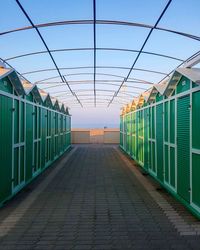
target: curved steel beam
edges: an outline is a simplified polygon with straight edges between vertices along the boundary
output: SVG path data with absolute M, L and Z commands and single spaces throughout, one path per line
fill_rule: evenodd
M 92 99 L 94 103 L 94 98 L 91 98 L 91 95 L 90 98 L 80 98 L 81 103 L 83 101 L 90 101 L 91 100 L 92 102 Z M 99 100 L 100 101 L 104 101 L 104 100 L 108 101 L 111 99 L 107 98 L 97 98 L 97 102 Z
M 115 93 L 115 91 L 111 90 L 107 90 L 97 89 L 97 92 L 106 92 Z M 123 91 L 123 95 L 132 96 L 131 93 L 134 94 L 139 94 L 137 92 L 133 92 L 131 91 L 130 93 L 130 90 L 128 95 L 128 93 L 124 93 Z M 91 91 L 93 90 L 88 90 L 82 89 L 81 90 L 77 90 L 75 91 L 79 93 L 80 92 L 84 92 Z
M 101 73 L 96 73 L 96 75 L 98 75 L 109 76 L 118 78 L 122 79 L 126 78 L 123 76 L 111 74 Z M 66 77 L 72 76 L 87 75 L 93 75 L 93 73 L 71 73 L 73 74 L 62 75 Z M 154 84 L 153 82 L 150 82 L 143 79 L 133 78 L 128 78 L 131 80 L 136 81 L 141 83 L 145 83 Z M 56 77 L 52 77 L 40 80 L 34 83 L 40 84 L 38 83 L 48 80 L 59 78 L 58 76 L 54 76 Z M 60 81 L 59 83 L 61 83 Z
M 188 62 L 194 58 L 195 57 L 199 55 L 200 55 L 200 50 L 198 51 L 188 58 L 183 62 L 176 67 L 179 68 L 179 67 L 184 66 L 184 64 Z M 174 71 L 173 69 L 172 71 L 168 73 L 168 75 L 161 79 L 158 83 L 158 84 L 170 77 L 170 76 Z
M 44 88 L 43 87 L 44 90 L 51 89 L 58 87 L 65 86 L 64 84 L 56 84 L 56 85 Z M 101 83 L 103 84 L 99 83 L 98 84 L 98 85 L 115 86 L 119 87 L 119 84 L 105 83 L 107 84 Z M 130 88 L 135 89 L 146 90 L 146 88 L 139 87 L 129 86 L 127 87 Z M 70 84 L 73 86 L 74 85 L 81 85 L 77 83 L 74 84 Z
M 81 83 L 79 84 L 84 83 L 93 83 L 94 81 L 95 80 L 87 79 L 85 80 L 73 80 L 69 81 L 68 79 L 68 83 L 74 84 Z M 114 80 L 104 79 L 106 80 L 102 79 L 96 80 L 98 82 L 102 82 L 104 81 L 105 83 L 110 82 L 122 82 L 119 80 Z M 40 82 L 39 84 L 43 85 L 44 84 L 52 84 L 57 82 Z
M 108 104 L 105 102 L 109 102 L 111 100 L 109 99 L 104 98 L 106 99 L 98 99 L 97 97 L 97 104 L 100 103 L 106 105 Z M 81 99 L 82 103 L 84 104 L 91 103 L 89 102 L 94 103 L 94 99 L 92 98 L 88 98 L 90 99 Z M 116 102 L 124 105 L 125 105 L 129 102 L 122 101 L 118 101 Z
M 109 105 L 108 106 L 111 104 L 114 99 L 118 94 L 120 91 L 120 90 L 124 84 L 128 79 L 130 76 L 132 72 L 135 68 L 135 66 L 138 60 L 139 59 L 142 52 L 152 34 L 153 31 L 157 28 L 159 23 L 162 19 L 165 13 L 169 7 L 172 1 L 173 0 L 168 0 L 167 3 L 159 16 L 156 22 L 152 27 L 148 33 L 138 53 L 128 73 L 126 77 L 122 82 L 120 86 L 116 92 L 113 96 L 113 97 L 110 101 Z
M 74 99 L 71 99 L 74 97 L 64 94 L 60 94 L 62 95 L 57 95 L 53 97 L 58 98 L 60 99 L 58 100 L 67 100 L 72 101 L 70 100 L 74 101 Z M 130 97 L 124 96 L 122 96 L 118 95 L 116 100 L 120 99 L 122 100 L 126 100 L 127 102 L 127 98 L 131 98 L 131 99 L 136 96 L 132 95 L 128 96 Z M 112 97 L 112 94 L 105 94 L 101 95 L 97 94 L 97 98 L 103 96 Z M 92 96 L 89 94 L 80 94 L 78 95 L 81 99 L 81 97 L 87 97 L 85 96 L 90 97 Z
M 48 50 L 52 53 L 61 52 L 80 51 L 92 51 L 95 49 L 91 48 L 62 48 L 64 49 L 60 49 Z M 6 61 L 8 61 L 24 57 L 48 53 L 48 51 L 37 51 L 35 52 L 27 53 L 18 55 L 4 59 Z M 175 60 L 182 62 L 185 60 L 175 57 L 164 54 L 157 53 L 148 51 L 143 51 L 142 54 L 152 55 Z M 115 51 L 126 52 L 137 53 L 140 51 L 138 50 L 129 49 L 119 48 L 96 48 L 96 50 L 103 51 Z
M 63 75 L 66 77 L 72 76 L 87 75 L 93 75 L 93 73 L 92 73 L 78 72 L 80 73 L 75 73 Z M 96 73 L 98 75 L 110 76 L 122 79 L 124 79 L 124 76 L 116 75 L 112 74 Z M 39 80 L 40 81 L 34 82 L 38 84 L 47 80 L 50 80 L 59 78 L 58 76 L 54 76 L 54 77 L 47 78 Z
M 84 105 L 85 103 L 85 105 L 89 104 L 93 104 L 94 105 L 94 98 L 92 102 L 92 99 L 91 101 L 87 101 L 86 103 L 86 101 L 82 104 Z M 105 101 L 99 102 L 97 100 L 97 104 L 96 102 L 97 106 L 99 104 L 105 105 L 106 107 L 107 103 Z M 95 106 L 93 106 L 93 107 L 94 107 Z
M 54 71 L 57 69 L 53 68 L 48 68 L 50 69 L 45 69 L 32 71 L 21 73 L 21 75 L 33 74 L 43 72 Z M 139 71 L 153 73 L 167 76 L 169 74 L 167 73 L 158 71 L 148 70 L 149 69 L 134 68 L 134 70 Z M 86 69 L 93 69 L 93 66 L 82 66 L 78 67 L 65 67 L 63 68 L 61 67 L 58 69 L 63 70 L 69 70 Z M 98 66 L 95 68 L 104 69 L 120 69 L 129 70 L 132 68 L 128 67 L 112 66 Z
M 45 48 L 46 48 L 47 51 L 49 56 L 50 56 L 51 60 L 57 71 L 63 83 L 66 83 L 67 86 L 77 100 L 80 104 L 82 106 L 81 102 L 78 99 L 76 95 L 72 92 L 70 87 L 68 83 L 64 77 L 62 77 L 62 75 L 58 66 L 51 52 L 50 51 L 48 46 L 45 40 L 37 26 L 35 26 L 35 25 L 30 17 L 19 0 L 16 0 L 16 2 L 18 6 L 24 15 L 25 17 L 31 25 L 32 27 L 36 32 Z
M 51 22 L 47 23 L 35 24 L 35 27 L 39 28 L 43 28 L 52 26 L 71 25 L 83 25 L 90 24 L 90 25 L 94 24 L 94 20 L 71 20 L 73 21 L 68 20 L 64 20 L 64 21 Z M 139 23 L 123 21 L 111 20 L 96 20 L 96 24 L 109 25 L 127 26 L 144 28 L 151 29 L 155 26 L 152 25 Z M 182 36 L 192 39 L 200 41 L 200 37 L 187 33 L 165 28 L 159 27 L 154 28 L 154 29 L 167 32 L 176 34 Z M 19 28 L 5 31 L 0 33 L 0 36 L 5 35 L 11 33 L 27 30 L 30 30 L 34 28 L 31 26 L 25 26 Z
M 61 94 L 62 95 L 55 96 L 53 96 L 57 98 L 58 96 L 60 100 L 65 99 L 69 100 L 69 99 L 73 97 L 71 96 L 65 95 Z M 101 95 L 103 94 L 99 95 L 98 93 L 97 98 L 102 97 L 112 97 L 112 94 L 105 94 Z M 86 97 L 91 97 L 91 95 L 89 94 L 79 94 L 79 96 L 78 94 L 79 98 Z M 127 95 L 126 97 L 124 96 L 117 96 L 117 98 L 127 100 Z M 133 96 L 129 97 L 132 98 L 132 97 Z
M 93 83 L 94 81 L 94 80 L 87 79 L 85 80 L 74 80 L 68 81 L 68 83 L 73 85 L 77 84 L 86 83 Z M 119 80 L 114 80 L 104 79 L 106 80 L 102 79 L 99 79 L 95 81 L 98 82 L 106 85 L 108 83 L 118 82 L 121 83 L 121 81 Z M 131 81 L 130 80 L 125 82 L 132 83 L 136 83 L 145 84 L 152 85 L 152 83 L 147 82 Z M 60 82 L 41 82 L 39 83 L 40 85 L 47 84 L 51 84 L 58 83 Z M 62 83 L 61 81 L 60 83 Z
M 75 93 L 86 92 L 91 92 L 94 90 L 92 89 L 79 89 L 75 91 L 77 92 Z M 100 92 L 106 92 L 115 93 L 115 91 L 111 90 L 98 89 L 95 91 Z M 129 94 L 127 93 L 123 93 L 123 95 L 131 96 L 133 95 L 129 95 L 132 93 L 133 94 L 139 94 L 136 92 L 130 92 L 129 90 Z M 55 94 L 59 93 L 57 94 L 62 93 L 63 93 L 64 96 L 66 92 L 67 93 L 69 92 L 66 91 L 58 91 L 53 93 Z

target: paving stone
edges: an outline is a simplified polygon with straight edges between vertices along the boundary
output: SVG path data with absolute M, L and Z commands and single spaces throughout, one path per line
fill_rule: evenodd
M 101 250 L 112 249 L 132 249 L 136 250 L 143 249 L 153 250 L 158 249 L 195 249 L 199 250 L 200 242 L 200 237 L 196 235 L 192 235 L 191 231 L 200 230 L 200 224 L 183 207 L 164 192 L 160 193 L 166 199 L 157 204 L 153 199 L 134 174 L 130 171 L 113 146 L 99 145 L 90 145 L 86 146 L 78 146 L 76 153 L 71 155 L 65 166 L 61 168 L 43 191 L 38 190 L 39 194 L 29 209 L 23 214 L 20 212 L 15 213 L 15 208 L 22 202 L 26 202 L 26 197 L 32 193 L 22 192 L 8 203 L 0 212 L 0 230 L 4 229 L 1 222 L 5 216 L 8 222 L 5 229 L 10 228 L 5 236 L 0 238 L 0 250 L 12 250 L 17 249 L 24 250 L 48 250 L 52 249 L 63 250 L 75 249 L 79 250 L 90 249 L 97 249 Z M 37 185 L 47 178 L 50 173 L 54 171 L 54 168 L 50 168 L 29 185 L 30 190 L 37 190 Z M 180 235 L 177 230 L 171 222 L 172 218 L 177 221 L 177 225 L 185 234 Z M 185 220 L 187 220 L 189 226 L 186 226 Z M 16 218 L 19 220 L 14 224 Z M 159 196 L 156 190 L 155 195 Z

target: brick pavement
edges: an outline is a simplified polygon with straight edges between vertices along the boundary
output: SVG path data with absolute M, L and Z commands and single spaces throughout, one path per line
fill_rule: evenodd
M 194 235 L 181 235 L 174 226 L 164 212 L 141 183 L 133 172 L 129 170 L 122 158 L 112 146 L 92 145 L 87 145 L 83 146 L 79 146 L 75 151 L 65 155 L 61 160 L 56 163 L 54 167 L 50 168 L 13 199 L 6 204 L 0 211 L 0 249 L 38 250 L 61 249 L 65 250 L 72 249 L 99 249 L 103 250 L 110 249 L 160 249 L 200 249 L 200 236 Z M 181 219 L 184 210 L 181 210 Z M 184 214 L 189 214 L 186 210 Z

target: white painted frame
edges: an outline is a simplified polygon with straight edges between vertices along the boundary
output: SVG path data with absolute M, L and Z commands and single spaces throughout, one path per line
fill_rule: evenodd
M 188 95 L 190 95 L 190 106 L 191 104 L 190 113 L 190 204 L 194 209 L 200 213 L 200 209 L 197 205 L 192 202 L 192 153 L 200 155 L 200 150 L 198 149 L 192 148 L 192 94 L 196 92 L 200 91 L 200 86 L 195 86 L 197 87 L 192 88 L 192 82 L 190 79 L 190 89 L 186 91 L 177 94 L 176 92 L 174 96 L 170 96 L 166 99 L 164 99 L 158 102 L 149 104 L 148 106 L 140 108 L 139 110 L 132 111 L 129 113 L 135 113 L 137 112 L 148 108 L 151 109 L 151 115 L 152 113 L 152 106 L 156 106 L 162 102 L 164 107 L 166 102 L 168 102 L 168 116 L 169 116 L 170 112 L 170 102 L 171 100 L 175 100 L 175 143 L 170 143 L 170 141 L 168 137 L 168 142 L 165 141 L 165 134 L 164 135 L 163 133 L 164 147 L 163 146 L 164 153 L 165 151 L 165 145 L 168 145 L 168 164 L 170 164 L 170 147 L 173 147 L 175 150 L 175 188 L 174 188 L 165 181 L 165 173 L 164 176 L 164 183 L 166 187 L 167 187 L 176 193 L 177 193 L 177 102 L 178 98 Z M 152 144 L 155 140 L 151 138 L 148 135 L 148 142 L 150 142 L 151 146 L 151 153 L 152 155 Z M 149 118 L 149 120 L 151 128 L 151 137 L 152 135 L 152 114 L 151 116 L 151 122 Z M 148 170 L 152 175 L 156 176 L 154 172 L 149 168 Z M 168 125 L 168 136 L 170 136 L 170 128 L 169 124 Z M 165 117 L 163 120 L 163 128 L 165 125 Z M 165 163 L 165 153 L 163 155 L 164 165 Z M 170 118 L 168 117 L 168 122 L 170 122 Z M 164 166 L 164 171 L 165 169 L 165 164 Z M 170 177 L 170 172 L 169 174 L 169 179 Z M 164 133 L 165 133 L 165 129 L 164 128 Z M 151 155 L 151 160 L 152 160 L 152 156 Z M 157 155 L 156 158 L 157 160 Z

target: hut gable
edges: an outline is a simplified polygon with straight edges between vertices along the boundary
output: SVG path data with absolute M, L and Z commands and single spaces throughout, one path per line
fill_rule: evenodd
M 22 79 L 21 81 L 26 95 L 28 95 L 31 91 L 33 89 L 34 85 L 29 82 L 30 81 L 24 80 Z
M 55 110 L 60 111 L 60 106 L 58 100 L 56 98 L 52 97 L 51 99 L 53 107 Z
M 147 102 L 149 102 L 150 103 L 155 101 L 156 99 L 156 97 L 158 94 L 163 95 L 164 92 L 166 87 L 166 84 L 162 83 L 158 84 L 154 84 L 152 88 L 149 93 L 147 100 Z
M 164 93 L 167 97 L 171 96 L 177 87 L 177 86 L 180 82 L 181 78 L 183 81 L 182 85 L 189 85 L 189 83 L 183 82 L 187 80 L 187 79 L 197 84 L 200 84 L 200 69 L 196 68 L 177 68 L 172 75 L 167 84 L 167 86 Z M 181 92 L 186 90 L 189 89 L 189 86 L 185 86 L 185 87 L 180 89 L 178 92 Z
M 139 98 L 134 98 L 131 104 L 131 111 L 132 111 L 136 110 L 138 103 Z
M 31 91 L 32 95 L 33 93 L 34 98 L 37 103 L 42 103 L 43 102 L 42 98 L 40 94 L 40 92 L 37 86 L 35 84 Z
M 2 79 L 6 77 L 8 77 L 9 80 L 13 86 L 17 94 L 17 95 L 22 96 L 20 95 L 25 95 L 25 91 L 23 87 L 22 83 L 17 74 L 15 70 L 11 69 L 4 68 L 0 68 L 0 79 Z
M 193 81 L 195 83 L 200 84 L 200 69 L 198 68 L 179 68 L 175 71 L 177 72 L 189 79 Z
M 126 113 L 127 113 L 131 112 L 131 108 L 132 104 L 130 103 L 126 105 Z
M 60 109 L 62 113 L 65 113 L 65 107 L 63 103 L 61 106 L 61 109 Z

